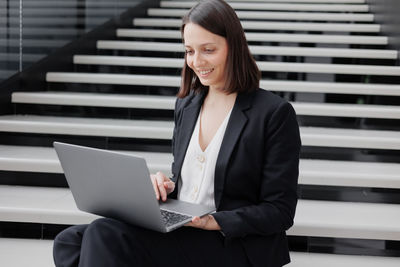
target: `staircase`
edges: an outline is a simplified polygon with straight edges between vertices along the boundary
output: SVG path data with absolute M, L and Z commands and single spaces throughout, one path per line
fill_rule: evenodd
M 303 146 L 301 154 L 299 185 L 299 201 L 294 226 L 288 231 L 292 260 L 291 267 L 338 266 L 400 266 L 400 68 L 398 64 L 398 51 L 387 49 L 388 37 L 384 36 L 364 0 L 230 0 L 243 25 L 252 52 L 262 73 L 261 88 L 275 92 L 290 101 L 297 112 Z M 132 18 L 132 27 L 115 29 L 116 38 L 112 40 L 97 40 L 97 52 L 90 54 L 77 54 L 73 56 L 74 70 L 70 72 L 46 72 L 46 86 L 35 91 L 13 92 L 12 97 L 15 113 L 0 116 L 0 266 L 53 266 L 51 258 L 52 240 L 57 233 L 69 225 L 88 223 L 98 217 L 77 210 L 52 145 L 55 140 L 132 153 L 146 158 L 151 171 L 162 171 L 170 175 L 174 99 L 180 83 L 180 69 L 183 64 L 183 49 L 179 33 L 180 18 L 195 2 L 169 0 L 160 2 L 159 7 L 147 9 L 147 17 Z
M 116 1 L 100 0 L 70 0 L 66 1 L 54 0 L 16 1 L 0 0 L 0 83 L 14 74 L 18 72 L 21 68 L 25 69 L 34 63 L 44 58 L 59 48 L 80 37 L 94 28 L 108 21 L 111 17 L 119 15 L 124 10 L 137 4 L 138 0 L 120 0 Z M 24 52 L 21 59 L 19 53 L 20 51 Z

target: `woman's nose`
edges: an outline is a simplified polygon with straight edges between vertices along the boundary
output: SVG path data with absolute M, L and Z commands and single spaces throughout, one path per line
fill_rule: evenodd
M 197 67 L 201 67 L 204 63 L 204 61 L 200 53 L 196 53 L 194 56 L 193 61 L 193 66 L 197 68 Z

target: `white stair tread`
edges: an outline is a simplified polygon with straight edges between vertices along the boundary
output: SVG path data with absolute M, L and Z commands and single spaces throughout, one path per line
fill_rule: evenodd
M 299 184 L 338 186 L 368 187 L 385 188 L 400 188 L 400 164 L 392 163 L 343 161 L 300 159 L 300 168 Z M 53 148 L 48 147 L 14 146 L 0 145 L 0 170 L 5 171 L 39 172 L 46 173 L 61 173 L 63 172 L 55 152 Z M 122 152 L 139 156 L 145 158 L 152 173 L 161 171 L 170 176 L 170 167 L 174 157 L 168 153 L 152 152 L 124 151 Z
M 298 252 L 290 252 L 291 262 L 286 267 L 339 267 L 337 266 L 346 267 L 352 267 L 356 266 L 363 267 L 375 267 L 379 266 L 392 267 L 397 267 L 400 263 L 400 257 L 389 257 L 367 256 L 331 254 L 314 253 Z
M 379 33 L 381 29 L 380 24 L 363 24 L 359 23 L 355 24 L 349 23 L 328 23 L 306 22 L 288 22 L 266 21 L 243 21 L 242 19 L 241 23 L 244 30 L 282 30 L 305 31 L 322 31 L 345 32 L 358 32 Z M 179 19 L 175 19 L 167 18 L 169 19 L 159 18 L 136 18 L 132 20 L 134 26 L 142 26 L 165 27 L 180 27 L 183 22 Z
M 394 119 L 400 119 L 400 106 L 369 105 L 348 104 L 330 103 L 313 103 L 293 102 L 292 104 L 296 111 L 298 115 L 328 116 L 349 117 L 381 118 Z
M 4 116 L 0 116 L 0 131 L 17 132 L 60 134 L 72 135 L 95 136 L 107 136 L 133 138 L 168 139 L 172 139 L 173 122 L 167 121 L 134 120 L 122 119 L 107 119 L 89 118 L 67 117 L 39 116 L 31 115 L 8 115 Z
M 248 41 L 282 42 L 290 42 L 313 43 L 321 43 L 344 44 L 356 44 L 379 45 L 384 45 L 388 44 L 388 38 L 383 36 L 363 36 L 359 35 L 355 36 L 347 35 L 314 34 L 295 34 L 291 33 L 287 34 L 283 33 L 267 33 L 247 32 L 245 34 Z M 117 37 L 130 37 L 153 38 L 177 39 L 181 40 L 181 33 L 177 30 L 166 30 L 144 29 L 117 29 Z
M 333 11 L 356 12 L 368 12 L 369 10 L 368 5 L 356 4 L 355 5 L 349 4 L 304 4 L 282 3 L 251 3 L 243 1 L 244 2 L 237 2 L 229 3 L 234 9 L 255 10 L 283 10 L 306 11 Z M 190 8 L 198 2 L 192 1 L 161 1 L 160 4 L 161 7 L 178 8 Z
M 312 146 L 335 147 L 363 148 L 396 150 L 400 149 L 400 132 L 394 131 L 363 130 L 333 128 L 311 127 L 300 127 L 300 131 L 302 143 L 303 146 Z
M 134 108 L 159 109 L 173 110 L 174 108 L 176 97 L 172 96 L 146 95 L 107 94 L 93 93 L 58 92 L 50 92 L 14 92 L 12 95 L 12 103 L 19 103 L 43 104 L 56 105 L 77 105 L 88 106 L 111 107 Z
M 400 219 L 400 205 L 389 204 L 364 203 L 306 200 L 299 200 L 296 213 L 295 224 L 288 232 L 290 235 L 307 236 L 335 237 L 376 239 L 383 240 L 400 240 L 400 226 L 398 222 Z M 78 210 L 69 189 L 61 188 L 30 187 L 18 186 L 6 186 L 2 185 L 0 188 L 0 221 L 8 221 L 42 223 L 71 224 L 77 224 L 88 223 L 99 217 Z
M 73 60 L 74 64 L 87 64 L 100 65 L 105 64 L 109 65 L 132 66 L 154 67 L 158 68 L 162 67 L 167 68 L 182 68 L 184 62 L 183 58 L 171 58 L 149 57 L 136 57 L 126 56 L 122 57 L 116 56 L 107 56 L 85 55 L 74 55 Z M 178 51 L 182 53 L 182 50 Z
M 307 63 L 298 63 L 276 62 L 258 62 L 260 69 L 267 71 L 277 71 L 298 72 L 301 68 L 301 72 L 320 73 L 350 74 L 367 75 L 381 75 L 396 76 L 400 76 L 400 67 L 396 66 L 365 65 L 349 64 L 329 64 Z
M 26 222 L 39 223 L 66 224 L 81 224 L 88 223 L 99 217 L 78 210 L 69 189 L 61 188 L 33 187 L 15 186 L 0 186 L 1 195 L 0 196 L 0 221 Z
M 350 202 L 323 201 L 309 200 L 300 200 L 297 207 L 294 227 L 288 230 L 288 235 L 311 236 L 340 237 L 394 240 L 400 240 L 400 226 L 397 219 L 400 219 L 400 205 L 396 204 L 360 203 Z
M 267 90 L 275 91 L 298 92 L 330 93 L 347 94 L 356 94 L 379 95 L 400 95 L 400 86 L 396 84 L 370 84 L 362 83 L 322 82 L 305 82 L 299 81 L 277 80 L 260 80 L 260 87 Z
M 0 238 L 0 266 L 9 267 L 24 267 L 28 266 L 35 267 L 54 267 L 53 254 L 52 252 L 53 248 L 53 240 L 26 239 L 18 238 Z
M 400 164 L 394 163 L 365 162 L 349 161 L 326 160 L 308 159 L 301 159 L 299 169 L 300 170 L 299 179 L 299 184 L 317 185 L 340 186 L 368 187 L 387 188 L 400 188 Z
M 273 12 L 259 11 L 236 11 L 237 16 L 241 19 L 258 19 L 267 20 L 271 19 L 278 20 L 286 20 L 327 21 L 351 21 L 374 22 L 374 14 L 352 13 L 337 13 L 315 12 L 283 12 L 277 11 Z M 162 16 L 181 17 L 185 15 L 188 11 L 188 9 L 175 9 L 149 8 L 146 13 L 150 16 Z
M 261 71 L 299 72 L 310 73 L 327 73 L 361 75 L 377 75 L 400 76 L 400 66 L 363 65 L 351 64 L 329 64 L 307 63 L 272 62 L 262 61 L 258 61 L 257 64 Z M 153 58 L 143 57 L 121 56 L 110 56 L 88 55 L 76 55 L 72 58 L 75 64 L 111 65 L 132 66 L 154 66 L 152 67 L 169 66 L 175 68 L 184 64 L 183 59 L 171 58 Z M 126 48 L 130 46 L 130 43 L 121 43 L 121 47 Z
M 175 76 L 144 75 L 127 74 L 93 73 L 78 73 L 56 72 L 48 72 L 46 75 L 46 82 L 66 82 L 79 83 L 110 84 L 116 84 L 139 85 L 154 86 L 175 87 L 179 87 L 181 77 Z M 159 64 L 162 66 L 168 64 L 168 62 L 160 59 Z M 155 58 L 151 63 L 152 64 L 159 59 Z M 174 62 L 172 58 L 170 62 Z M 399 87 L 399 95 L 400 93 L 400 85 Z
M 62 169 L 55 151 L 53 148 L 47 147 L 21 146 L 0 145 L 0 170 L 5 171 L 41 172 L 46 173 L 63 173 Z M 161 171 L 168 175 L 171 173 L 171 164 L 173 160 L 172 154 L 168 153 L 155 152 L 129 151 L 121 151 L 121 152 L 134 155 L 145 158 L 151 172 Z
M 15 132 L 49 134 L 119 137 L 132 138 L 166 139 L 168 140 L 172 138 L 173 122 L 165 121 L 133 120 L 109 119 L 87 118 L 62 117 L 27 115 L 5 115 L 0 117 L 0 132 Z M 300 127 L 302 143 L 305 146 L 337 147 L 400 150 L 400 132 L 395 131 L 330 128 L 314 127 Z
M 310 48 L 305 47 L 275 46 L 256 46 L 250 45 L 249 48 L 251 53 L 257 55 L 275 55 L 298 56 L 323 57 L 333 57 L 356 58 L 365 58 L 388 59 L 397 59 L 398 52 L 394 50 L 372 49 L 337 48 L 320 48 L 316 47 Z M 184 52 L 184 47 L 182 43 L 154 42 L 132 41 L 117 41 L 101 40 L 97 42 L 97 49 L 108 49 L 150 51 L 175 52 Z
M 394 96 L 400 96 L 400 85 L 394 84 L 376 84 L 354 83 L 311 82 L 299 81 L 277 80 L 260 80 L 260 87 L 264 89 L 273 91 L 292 92 L 330 93 L 345 94 L 387 95 Z M 46 82 L 59 82 L 103 84 L 138 85 L 172 87 L 179 87 L 181 78 L 177 76 L 145 75 L 123 74 L 99 73 L 79 73 L 57 72 L 48 72 L 46 75 Z M 170 63 L 166 60 L 159 60 L 159 58 L 148 58 L 149 65 L 158 64 L 162 66 L 174 64 L 181 65 L 170 58 Z M 80 62 L 76 60 L 75 63 Z
M 20 239 L 14 238 L 0 238 L 0 266 L 24 267 L 28 266 L 47 267 L 54 267 L 53 256 L 52 258 L 53 240 Z M 382 266 L 389 267 L 398 267 L 400 259 L 397 257 L 388 257 L 368 256 L 329 254 L 299 252 L 290 252 L 291 262 L 286 267 L 318 267 L 322 266 L 327 267 L 335 267 L 339 266 L 344 267 L 351 267 L 355 266 L 370 267 Z M 20 256 L 24 254 L 24 258 Z
M 12 103 L 46 104 L 51 105 L 93 106 L 104 107 L 134 108 L 161 109 L 173 110 L 176 97 L 172 96 L 148 95 L 105 94 L 97 93 L 56 92 L 14 92 L 12 95 Z M 297 114 L 300 115 L 326 116 L 351 117 L 374 118 L 400 119 L 400 106 L 376 105 L 346 104 L 324 103 L 292 102 Z

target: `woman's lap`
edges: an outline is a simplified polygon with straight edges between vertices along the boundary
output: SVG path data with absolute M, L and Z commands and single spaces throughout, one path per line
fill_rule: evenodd
M 172 266 L 176 267 L 181 266 L 248 266 L 247 258 L 239 240 L 225 241 L 223 236 L 218 231 L 208 231 L 187 227 L 183 227 L 169 233 L 161 233 L 126 224 L 112 219 L 99 219 L 88 225 L 81 225 L 70 227 L 57 236 L 54 243 L 54 255 L 56 266 L 77 266 L 78 261 L 80 266 Z

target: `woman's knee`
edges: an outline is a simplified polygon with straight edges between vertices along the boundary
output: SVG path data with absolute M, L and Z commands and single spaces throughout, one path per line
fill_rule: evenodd
M 80 245 L 81 244 L 83 235 L 87 227 L 87 225 L 76 225 L 68 228 L 64 230 L 57 235 L 54 240 L 54 243 L 63 243 Z
M 122 232 L 125 227 L 123 223 L 113 219 L 109 218 L 99 218 L 101 219 L 97 219 L 90 224 L 88 226 L 85 232 L 85 237 L 89 237 L 94 236 L 97 238 L 101 238 L 104 237 L 109 238 L 114 236 L 118 236 Z
M 110 218 L 101 218 L 92 222 L 87 228 L 85 232 L 85 242 L 111 243 L 118 244 L 123 244 L 127 242 L 132 243 L 142 243 L 143 240 L 147 240 L 152 239 L 153 236 L 157 234 L 152 231 L 136 226 L 132 225 Z
M 79 261 L 80 252 L 82 240 L 83 235 L 86 229 L 87 225 L 77 225 L 68 228 L 58 234 L 54 240 L 53 251 L 53 255 L 54 261 L 56 266 L 61 266 L 66 267 L 73 266 L 77 266 Z

